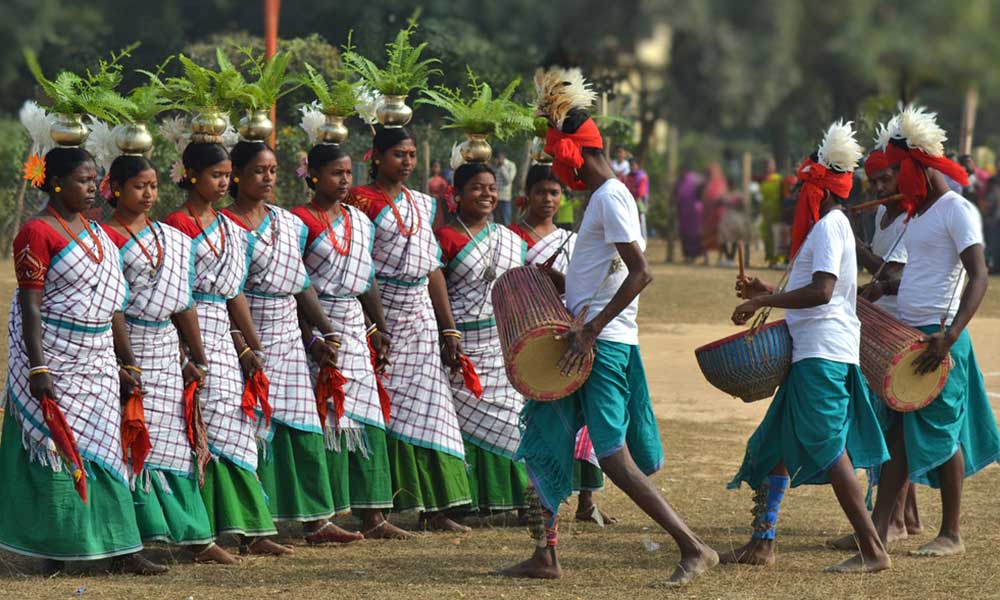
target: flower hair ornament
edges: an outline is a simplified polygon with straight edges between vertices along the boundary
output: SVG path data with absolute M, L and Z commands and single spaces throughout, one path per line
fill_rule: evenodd
M 24 103 L 19 111 L 19 120 L 31 139 L 31 144 L 29 156 L 23 165 L 23 178 L 28 181 L 33 187 L 41 188 L 45 180 L 45 166 L 44 155 L 53 145 L 50 135 L 51 127 L 55 120 L 54 116 L 48 113 L 34 101 L 29 100 Z

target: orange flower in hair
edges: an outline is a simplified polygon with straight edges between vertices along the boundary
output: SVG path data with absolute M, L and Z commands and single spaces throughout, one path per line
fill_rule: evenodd
M 35 188 L 41 188 L 45 181 L 45 160 L 40 156 L 36 154 L 30 156 L 23 165 L 23 179 L 28 180 Z

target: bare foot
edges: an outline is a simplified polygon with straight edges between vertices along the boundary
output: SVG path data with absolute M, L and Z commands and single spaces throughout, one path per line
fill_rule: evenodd
M 907 519 L 906 527 L 906 531 L 908 535 L 915 536 L 921 535 L 923 531 L 922 523 L 918 519 L 915 523 Z
M 700 552 L 691 556 L 683 557 L 668 581 L 651 583 L 649 587 L 662 588 L 675 588 L 684 586 L 702 574 L 719 564 L 720 560 L 718 554 L 706 545 L 703 545 Z
M 965 552 L 964 544 L 959 536 L 949 537 L 939 535 L 935 539 L 915 550 L 909 552 L 909 556 L 920 557 L 939 557 L 959 555 Z
M 536 547 L 532 557 L 520 563 L 496 572 L 495 574 L 508 577 L 546 579 L 559 579 L 562 573 L 553 547 Z
M 426 530 L 448 532 L 472 532 L 471 528 L 460 524 L 447 517 L 444 513 L 438 513 L 422 519 L 422 524 Z
M 111 572 L 115 573 L 139 575 L 144 576 L 166 574 L 170 569 L 165 565 L 154 563 L 137 553 L 127 555 L 114 558 L 111 565 Z
M 311 545 L 319 545 L 329 543 L 349 543 L 365 539 L 361 533 L 348 531 L 328 521 L 317 529 L 308 533 L 304 536 L 307 543 Z
M 844 574 L 857 573 L 873 573 L 891 568 L 891 560 L 887 553 L 869 560 L 865 559 L 860 553 L 836 565 L 825 568 L 823 572 Z
M 396 526 L 379 514 L 380 521 L 373 523 L 374 519 L 367 519 L 362 523 L 363 535 L 368 539 L 382 539 L 405 540 L 412 538 L 411 533 Z
M 209 564 L 232 565 L 241 563 L 242 559 L 239 556 L 233 555 L 215 543 L 212 543 L 200 551 L 196 552 L 194 558 L 194 562 L 200 564 Z
M 832 549 L 837 550 L 851 552 L 859 552 L 859 547 L 853 533 L 839 538 L 832 539 L 826 541 L 826 546 Z M 899 541 L 907 539 L 909 534 L 906 529 L 893 529 L 888 532 L 887 539 L 883 542 L 886 547 Z
M 281 556 L 294 554 L 294 547 L 290 545 L 285 545 L 279 544 L 268 538 L 257 538 L 251 544 L 241 546 L 240 553 L 244 555 L 249 555 Z
M 595 504 L 591 504 L 589 508 L 585 507 L 579 507 L 574 519 L 579 522 L 587 522 L 594 523 L 601 526 L 618 523 L 617 519 L 605 513 Z
M 768 566 L 773 565 L 775 561 L 774 544 L 773 540 L 751 539 L 748 543 L 743 546 L 721 554 L 719 556 L 721 564 L 742 564 L 758 566 Z

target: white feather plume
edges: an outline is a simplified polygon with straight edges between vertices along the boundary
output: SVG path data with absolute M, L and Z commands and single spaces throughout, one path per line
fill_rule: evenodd
M 19 112 L 19 118 L 21 123 L 27 131 L 32 142 L 31 149 L 32 154 L 44 155 L 54 144 L 50 136 L 51 127 L 56 117 L 48 113 L 34 101 L 28 100 L 22 106 Z
M 453 143 L 449 165 L 452 170 L 456 170 L 465 163 L 465 161 L 461 151 L 461 145 L 457 142 Z
M 106 173 L 112 163 L 121 153 L 115 142 L 115 135 L 119 126 L 114 127 L 92 116 L 89 116 L 89 125 L 90 133 L 84 143 L 84 147 L 93 157 L 97 166 Z
M 190 142 L 191 134 L 188 122 L 186 118 L 179 116 L 166 117 L 160 122 L 159 129 L 160 135 L 169 142 L 173 144 L 178 153 L 182 153 Z
M 226 128 L 222 135 L 222 144 L 229 152 L 240 140 L 239 134 L 232 124 L 228 113 L 224 113 L 223 116 L 226 123 Z
M 301 115 L 300 126 L 307 135 L 310 145 L 314 145 L 318 137 L 319 128 L 325 123 L 325 116 L 322 111 L 319 101 L 315 101 L 310 104 L 304 105 L 299 108 Z
M 918 149 L 932 156 L 939 157 L 944 155 L 944 142 L 948 139 L 945 131 L 936 122 L 936 113 L 929 112 L 923 107 L 908 105 L 898 116 L 898 135 L 893 136 L 904 140 L 909 148 Z
M 579 68 L 562 69 L 556 66 L 547 70 L 539 68 L 536 72 L 534 80 L 537 96 L 536 104 L 539 114 L 547 117 L 557 128 L 561 128 L 566 115 L 573 109 L 590 109 L 596 100 L 597 95 L 589 82 L 587 82 Z
M 894 135 L 898 135 L 898 124 L 899 122 L 898 115 L 893 117 L 886 123 L 879 124 L 874 140 L 875 144 L 875 149 L 884 151 L 886 148 L 890 140 Z
M 862 146 L 857 142 L 851 121 L 846 123 L 841 119 L 831 125 L 824 136 L 817 153 L 819 162 L 826 167 L 841 172 L 850 172 L 855 169 L 864 152 Z
M 382 102 L 382 95 L 373 89 L 367 86 L 360 86 L 357 91 L 355 109 L 362 120 L 369 125 L 373 125 L 379 122 L 376 115 L 377 111 Z

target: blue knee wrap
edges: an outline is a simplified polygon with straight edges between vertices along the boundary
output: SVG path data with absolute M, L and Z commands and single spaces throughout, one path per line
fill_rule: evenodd
M 755 505 L 753 511 L 754 517 L 752 538 L 756 539 L 771 540 L 775 539 L 775 528 L 782 499 L 790 481 L 788 476 L 770 475 L 755 493 L 754 499 Z

